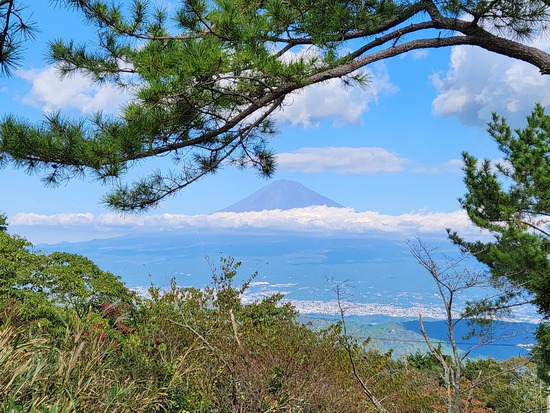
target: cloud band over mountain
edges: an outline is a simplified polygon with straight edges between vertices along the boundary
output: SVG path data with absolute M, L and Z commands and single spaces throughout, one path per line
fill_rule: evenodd
M 387 215 L 372 211 L 358 212 L 350 208 L 336 208 L 324 206 L 311 207 L 286 210 L 271 210 L 236 213 L 237 212 L 221 212 L 200 215 L 162 214 L 139 216 L 125 216 L 109 213 L 97 215 L 90 213 L 76 213 L 45 215 L 31 213 L 19 213 L 9 218 L 9 225 L 18 227 L 37 226 L 76 228 L 93 228 L 97 230 L 115 229 L 132 231 L 163 230 L 167 231 L 189 228 L 235 229 L 241 228 L 256 229 L 271 229 L 301 231 L 339 231 L 353 233 L 361 233 L 372 231 L 409 235 L 420 233 L 442 233 L 447 228 L 472 233 L 476 232 L 463 211 L 447 212 L 414 212 L 398 215 Z

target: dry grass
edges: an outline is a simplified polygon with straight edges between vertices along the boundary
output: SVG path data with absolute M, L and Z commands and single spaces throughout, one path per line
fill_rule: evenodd
M 65 341 L 62 345 L 54 346 L 46 334 L 30 335 L 23 327 L 16 327 L 9 321 L 0 326 L 0 408 L 2 412 L 43 412 L 54 413 L 77 412 L 111 413 L 134 412 L 149 412 L 159 410 L 165 402 L 163 394 L 152 382 L 136 382 L 127 371 L 116 366 L 117 353 L 115 348 L 104 340 L 101 334 L 85 328 L 83 323 L 75 322 L 73 326 L 67 328 Z

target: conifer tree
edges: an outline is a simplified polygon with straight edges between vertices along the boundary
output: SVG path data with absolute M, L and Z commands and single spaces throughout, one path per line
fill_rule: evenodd
M 504 119 L 495 114 L 488 130 L 503 155 L 503 160 L 495 165 L 489 160 L 481 161 L 467 153 L 463 153 L 465 178 L 467 193 L 460 201 L 474 225 L 491 233 L 495 239 L 489 242 L 480 241 L 468 242 L 455 233 L 450 234 L 452 240 L 490 268 L 493 284 L 503 292 L 498 298 L 478 309 L 482 311 L 491 310 L 495 312 L 525 303 L 533 303 L 546 321 L 550 316 L 550 157 L 550 117 L 541 105 L 537 105 L 527 120 L 526 128 L 513 130 Z M 534 354 L 538 358 L 542 379 L 550 382 L 550 329 L 544 320 L 537 333 L 538 345 Z

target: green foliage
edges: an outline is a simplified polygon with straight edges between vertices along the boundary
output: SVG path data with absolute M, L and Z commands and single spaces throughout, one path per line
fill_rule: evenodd
M 154 372 L 176 402 L 178 409 L 194 412 L 219 411 L 298 411 L 313 409 L 317 411 L 357 411 L 346 398 L 340 397 L 341 383 L 331 382 L 326 364 L 337 353 L 332 336 L 318 335 L 295 320 L 297 314 L 291 305 L 281 303 L 281 296 L 270 296 L 248 304 L 242 303 L 242 294 L 246 291 L 247 281 L 240 287 L 232 286 L 239 264 L 229 259 L 221 261 L 220 272 L 214 270 L 212 286 L 204 290 L 181 288 L 173 284 L 169 291 L 151 290 L 151 298 L 140 303 L 139 328 L 134 340 L 138 343 L 150 343 L 154 336 L 149 352 L 145 355 L 142 344 L 125 347 L 123 352 L 129 365 L 140 365 L 144 367 L 143 375 Z
M 25 41 L 33 39 L 37 29 L 34 23 L 26 15 L 31 13 L 25 13 L 25 6 L 20 0 L 2 0 L 0 3 L 0 75 L 7 76 L 11 75 L 14 69 L 18 68 L 20 63 L 23 46 Z
M 33 250 L 31 243 L 21 237 L 0 231 L 0 308 L 16 306 L 22 322 L 31 322 L 56 330 L 63 329 L 68 309 L 75 312 L 78 317 L 84 318 L 90 310 L 100 312 L 102 305 L 112 303 L 131 303 L 135 295 L 126 288 L 117 276 L 101 270 L 92 262 L 86 258 L 78 255 L 57 252 L 46 254 Z
M 509 413 L 516 413 L 539 410 L 545 406 L 544 394 L 542 383 L 537 379 L 536 368 L 528 358 L 512 358 L 502 362 L 490 358 L 486 359 L 467 360 L 463 368 L 463 375 L 468 382 L 476 385 L 475 395 L 479 406 L 496 412 Z
M 441 363 L 434 354 L 427 352 L 422 352 L 419 350 L 415 353 L 407 356 L 407 362 L 412 366 L 420 370 L 433 371 L 437 371 L 441 370 Z M 452 361 L 449 356 L 445 356 L 446 362 L 451 363 Z M 441 355 L 441 343 L 436 350 Z
M 342 79 L 345 84 L 368 85 L 368 75 L 359 70 L 372 63 L 418 49 L 464 44 L 476 45 L 498 53 L 527 61 L 546 73 L 550 73 L 550 54 L 511 40 L 509 34 L 523 39 L 546 30 L 548 15 L 547 1 L 469 1 L 323 0 L 272 0 L 247 2 L 242 0 L 188 0 L 170 8 L 154 7 L 148 1 L 116 2 L 108 0 L 62 0 L 68 7 L 84 15 L 88 22 L 96 26 L 98 39 L 81 44 L 61 39 L 51 41 L 49 59 L 64 77 L 79 72 L 96 83 L 109 83 L 131 91 L 134 97 L 115 118 L 99 114 L 86 119 L 69 119 L 58 113 L 47 114 L 37 125 L 8 114 L 0 123 L 0 164 L 9 164 L 42 174 L 45 184 L 54 185 L 82 174 L 89 174 L 112 187 L 103 200 L 107 205 L 121 211 L 143 210 L 155 205 L 206 175 L 217 172 L 223 165 L 255 168 L 261 175 L 272 176 L 276 165 L 268 142 L 276 130 L 272 115 L 282 109 L 288 96 L 305 87 L 333 79 Z M 170 155 L 176 160 L 176 167 L 151 172 L 149 176 L 131 183 L 119 180 L 139 160 Z M 8 19 L 2 9 L 17 1 L 0 1 L 0 22 Z M 0 44 L 0 55 L 11 47 L 9 38 L 4 37 Z M 495 27 L 507 32 L 498 38 L 483 27 Z M 18 30 L 8 25 L 6 30 L 14 34 Z
M 4 214 L 0 214 L 0 232 L 5 232 L 7 229 L 7 216 Z
M 474 224 L 481 228 L 491 231 L 496 240 L 491 243 L 469 243 L 452 234 L 453 240 L 474 254 L 478 260 L 488 265 L 492 272 L 496 284 L 505 287 L 510 283 L 517 290 L 530 292 L 542 314 L 550 315 L 550 263 L 547 258 L 550 251 L 550 239 L 544 219 L 550 212 L 549 194 L 550 190 L 550 118 L 544 112 L 539 104 L 528 118 L 526 127 L 513 132 L 505 120 L 495 115 L 488 131 L 498 144 L 504 156 L 502 162 L 493 167 L 488 159 L 479 166 L 477 158 L 464 153 L 465 171 L 465 181 L 468 191 L 461 203 Z
M 550 327 L 547 321 L 543 321 L 539 326 L 537 330 L 536 335 L 537 345 L 533 352 L 535 360 L 537 363 L 538 374 L 540 378 L 550 384 Z
M 502 295 L 489 306 L 497 309 L 508 308 L 526 302 L 533 302 L 544 317 L 550 316 L 550 262 L 547 257 L 550 252 L 550 234 L 546 217 L 550 214 L 550 118 L 538 104 L 529 117 L 525 128 L 512 131 L 506 120 L 495 115 L 488 131 L 503 154 L 503 161 L 496 165 L 487 160 L 480 163 L 474 156 L 464 153 L 465 182 L 468 190 L 461 203 L 474 224 L 491 232 L 494 237 L 494 242 L 467 242 L 455 233 L 450 234 L 453 241 L 470 252 L 481 262 L 487 265 L 491 271 L 493 284 L 502 290 Z M 534 354 L 542 364 L 540 368 L 545 372 L 548 368 L 548 336 L 545 325 L 541 324 L 538 335 L 539 345 Z M 550 381 L 546 373 L 543 378 Z

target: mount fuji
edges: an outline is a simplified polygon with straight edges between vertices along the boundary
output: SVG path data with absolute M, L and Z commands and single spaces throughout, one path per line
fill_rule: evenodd
M 264 187 L 238 202 L 223 209 L 217 212 L 244 212 L 270 210 L 278 209 L 283 210 L 313 206 L 325 205 L 330 207 L 343 208 L 340 204 L 309 189 L 303 185 L 297 182 L 288 180 L 277 180 Z

